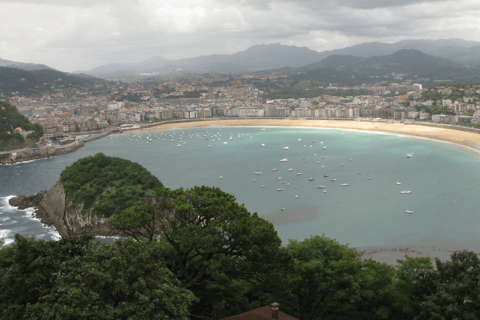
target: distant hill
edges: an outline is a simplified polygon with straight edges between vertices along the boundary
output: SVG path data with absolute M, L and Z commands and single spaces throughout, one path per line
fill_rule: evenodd
M 383 75 L 389 73 L 414 74 L 419 74 L 426 75 L 443 68 L 456 68 L 461 69 L 463 66 L 448 59 L 441 58 L 426 54 L 417 50 L 407 49 L 403 49 L 388 55 L 376 56 L 365 58 L 351 56 L 337 55 L 331 56 L 318 62 L 296 70 L 297 71 L 305 71 L 319 69 L 323 68 L 352 73 L 367 75 Z
M 42 135 L 43 137 L 43 127 L 37 124 L 34 125 L 28 121 L 25 117 L 18 112 L 15 106 L 13 106 L 6 102 L 0 102 L 0 151 L 14 150 L 24 148 L 37 142 Z M 15 128 L 20 128 L 24 131 L 32 131 L 31 133 L 25 136 L 15 132 Z
M 72 75 L 51 69 L 27 71 L 21 69 L 5 67 L 0 67 L 0 92 L 7 96 L 12 92 L 18 92 L 18 94 L 27 95 L 37 94 L 45 92 L 52 92 L 55 87 L 64 86 L 64 87 L 77 86 L 89 86 L 99 81 L 103 81 L 84 74 L 80 75 Z
M 91 75 L 102 77 L 120 77 L 124 74 L 146 73 L 195 72 L 211 72 L 232 73 L 253 72 L 263 70 L 279 69 L 288 67 L 295 68 L 312 64 L 332 56 L 339 55 L 366 58 L 376 56 L 390 55 L 400 50 L 409 49 L 417 50 L 426 54 L 450 59 L 458 63 L 469 66 L 480 63 L 480 42 L 468 41 L 460 39 L 442 39 L 438 40 L 406 40 L 391 44 L 375 42 L 361 44 L 341 49 L 319 52 L 303 47 L 288 46 L 279 44 L 255 45 L 246 50 L 233 54 L 216 54 L 176 60 L 170 60 L 157 56 L 138 63 L 120 64 L 111 64 L 92 69 L 84 72 Z M 339 63 L 332 60 L 331 63 Z
M 39 64 L 27 63 L 17 62 L 6 60 L 0 58 L 0 67 L 7 67 L 30 71 L 39 70 L 56 70 L 43 64 Z

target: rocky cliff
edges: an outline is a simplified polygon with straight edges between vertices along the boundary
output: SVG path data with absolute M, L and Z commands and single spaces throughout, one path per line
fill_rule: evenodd
M 85 214 L 83 210 L 83 205 L 75 204 L 66 199 L 63 186 L 59 182 L 47 190 L 43 190 L 34 195 L 28 196 L 23 195 L 9 200 L 10 205 L 24 209 L 32 207 L 36 209 L 35 213 L 36 217 L 41 219 L 41 222 L 50 226 L 54 225 L 61 236 L 70 236 L 83 234 L 87 233 L 104 236 L 115 235 L 116 233 L 104 218 L 99 218 L 90 214 Z

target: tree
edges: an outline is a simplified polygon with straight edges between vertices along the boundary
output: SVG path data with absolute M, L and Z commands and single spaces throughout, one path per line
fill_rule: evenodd
M 370 320 L 379 319 L 394 319 L 394 315 L 398 312 L 395 308 L 395 302 L 397 299 L 395 284 L 395 271 L 394 267 L 386 264 L 377 262 L 370 259 L 363 262 L 362 272 L 358 273 L 359 288 L 358 286 L 359 298 L 353 308 L 351 314 L 353 319 L 366 319 Z
M 32 305 L 38 303 L 42 297 L 50 294 L 55 280 L 60 274 L 61 267 L 66 261 L 79 258 L 84 255 L 89 247 L 95 246 L 92 236 L 85 236 L 73 238 L 63 238 L 59 241 L 38 241 L 33 238 L 28 238 L 17 234 L 15 237 L 15 242 L 11 248 L 1 248 L 8 252 L 3 255 L 2 268 L 0 276 L 0 313 L 1 319 L 30 319 L 25 313 L 27 305 Z
M 428 319 L 480 319 L 480 260 L 478 255 L 474 252 L 465 250 L 460 252 L 454 252 L 451 256 L 451 261 L 442 262 L 440 259 L 436 258 L 436 272 L 428 272 L 425 276 L 427 281 L 429 292 L 424 295 L 424 299 L 420 304 L 421 313 L 415 319 L 421 320 Z
M 110 245 L 104 245 L 97 248 L 90 248 L 85 255 L 78 259 L 71 259 L 61 268 L 63 276 L 55 279 L 54 287 L 49 294 L 42 298 L 39 303 L 27 307 L 26 313 L 30 319 L 126 319 L 133 320 L 156 319 L 189 319 L 188 307 L 196 298 L 190 291 L 180 287 L 180 283 L 164 265 L 162 258 L 162 250 L 157 246 L 150 246 L 143 243 L 125 239 Z
M 424 295 L 429 291 L 429 281 L 426 281 L 425 276 L 432 272 L 434 268 L 432 263 L 432 259 L 428 257 L 411 257 L 406 255 L 404 260 L 400 259 L 397 260 L 398 264 L 395 271 L 396 285 L 396 295 L 395 304 L 398 315 L 401 315 L 401 318 L 412 318 L 420 312 L 419 308 Z
M 167 266 L 181 282 L 183 287 L 192 291 L 201 301 L 192 307 L 192 316 L 200 316 L 213 318 L 222 317 L 227 303 L 224 293 L 236 285 L 233 281 L 241 281 L 266 290 L 270 287 L 281 285 L 281 281 L 271 281 L 273 277 L 285 271 L 284 265 L 288 265 L 288 256 L 280 249 L 281 241 L 272 224 L 254 214 L 250 214 L 244 206 L 237 203 L 235 197 L 216 188 L 202 186 L 185 190 L 181 188 L 173 191 L 167 188 L 155 189 L 152 195 L 145 201 L 145 206 L 132 208 L 111 219 L 111 223 L 122 231 L 139 239 L 145 239 L 149 242 L 160 237 L 156 245 L 165 248 L 165 257 Z M 156 231 L 152 238 L 152 230 Z
M 293 259 L 295 265 L 294 270 L 290 273 L 291 289 L 293 296 L 289 301 L 284 301 L 282 308 L 286 312 L 302 320 L 319 319 L 340 319 L 348 316 L 356 302 L 360 299 L 359 290 L 361 269 L 364 263 L 360 260 L 361 254 L 354 248 L 350 248 L 346 245 L 341 245 L 336 240 L 323 236 L 312 236 L 301 242 L 294 240 L 289 240 L 287 251 Z

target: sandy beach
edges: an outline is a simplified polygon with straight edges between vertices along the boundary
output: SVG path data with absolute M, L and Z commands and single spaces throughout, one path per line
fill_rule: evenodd
M 177 128 L 216 127 L 228 126 L 245 127 L 251 126 L 256 127 L 300 127 L 323 128 L 357 130 L 375 132 L 386 132 L 396 134 L 406 135 L 453 143 L 471 148 L 475 148 L 480 145 L 480 134 L 472 132 L 468 132 L 442 127 L 433 127 L 395 122 L 348 121 L 336 120 L 309 120 L 301 119 L 297 120 L 289 119 L 240 119 L 238 120 L 222 120 L 200 121 L 184 122 L 164 124 L 144 129 L 128 131 L 133 133 L 151 131 L 156 131 Z M 399 246 L 376 246 L 356 248 L 363 253 L 363 259 L 372 259 L 376 261 L 393 265 L 397 264 L 397 259 L 404 259 L 405 255 L 413 257 L 423 257 L 438 258 L 443 261 L 449 260 L 452 253 L 458 251 L 465 249 L 474 251 L 478 253 L 480 249 L 467 245 L 460 245 L 449 247 L 443 247 L 417 244 L 419 245 Z
M 236 120 L 222 120 L 200 121 L 184 122 L 161 124 L 148 128 L 127 131 L 132 133 L 165 130 L 175 128 L 214 127 L 229 126 L 246 127 L 250 126 L 257 127 L 263 126 L 282 127 L 301 127 L 324 128 L 339 129 L 358 130 L 376 132 L 387 132 L 397 134 L 407 135 L 431 139 L 453 143 L 468 147 L 474 148 L 480 145 L 480 134 L 452 129 L 446 128 L 433 127 L 395 122 L 390 123 L 386 122 L 354 121 L 330 120 L 310 120 L 300 119 L 296 120 L 290 119 L 240 119 Z

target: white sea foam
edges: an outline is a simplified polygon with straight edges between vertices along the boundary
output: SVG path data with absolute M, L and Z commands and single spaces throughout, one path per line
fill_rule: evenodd
M 35 159 L 33 160 L 23 161 L 12 163 L 14 164 L 0 164 L 0 166 L 14 166 L 16 165 L 30 163 L 36 161 L 43 160 L 41 159 Z
M 0 230 L 0 239 L 5 238 L 6 238 L 11 231 L 12 230 L 4 229 L 2 230 Z
M 6 197 L 1 197 L 0 200 L 1 207 L 6 211 L 10 211 L 14 209 L 16 209 L 16 207 L 12 206 L 9 204 L 9 200 L 16 197 L 17 196 L 11 195 L 10 195 Z

